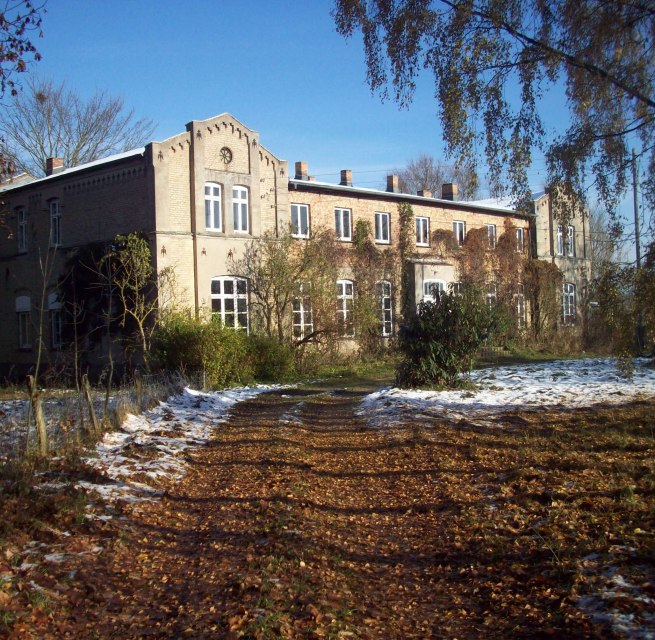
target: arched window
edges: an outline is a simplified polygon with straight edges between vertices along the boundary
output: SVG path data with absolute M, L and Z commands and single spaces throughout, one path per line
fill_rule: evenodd
M 299 283 L 296 295 L 293 300 L 293 332 L 294 338 L 302 339 L 309 335 L 313 332 L 313 319 L 311 301 L 311 287 L 309 283 Z
M 243 186 L 233 186 L 233 213 L 234 231 L 241 233 L 249 233 L 249 216 L 248 193 L 248 189 Z
M 576 320 L 576 288 L 574 283 L 563 283 L 562 302 L 562 316 L 564 324 L 574 324 Z
M 212 315 L 220 320 L 224 326 L 236 329 L 249 329 L 247 286 L 247 281 L 243 278 L 228 276 L 212 278 L 211 287 L 211 295 Z
M 204 187 L 205 199 L 205 221 L 206 229 L 217 231 L 222 231 L 222 216 L 221 193 L 221 187 L 218 183 L 207 182 Z

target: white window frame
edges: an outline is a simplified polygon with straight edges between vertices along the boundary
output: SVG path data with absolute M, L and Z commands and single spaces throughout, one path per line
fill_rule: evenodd
M 313 315 L 311 301 L 311 287 L 309 283 L 299 283 L 296 295 L 293 300 L 292 306 L 293 322 L 293 337 L 301 340 L 312 334 L 314 330 L 313 326 Z
M 380 319 L 380 329 L 382 337 L 388 337 L 393 335 L 393 306 L 391 282 L 384 280 L 376 282 L 376 289 L 378 300 Z
M 375 239 L 376 243 L 386 244 L 390 244 L 390 214 L 385 212 L 375 212 Z
M 234 232 L 247 234 L 249 231 L 249 196 L 248 187 L 241 185 L 235 185 L 232 189 L 232 203 Z
M 525 250 L 525 230 L 522 226 L 515 229 L 516 233 L 516 251 L 519 253 L 523 253 Z
M 61 245 L 61 212 L 59 199 L 54 199 L 49 202 L 50 220 L 50 246 L 55 247 Z
M 415 219 L 416 246 L 429 246 L 430 234 L 430 221 L 429 217 L 421 216 L 417 216 Z
M 575 244 L 575 227 L 572 225 L 568 225 L 567 229 L 566 246 L 566 252 L 567 256 L 572 257 L 576 257 Z
M 309 205 L 305 204 L 297 204 L 291 204 L 291 235 L 295 238 L 310 238 L 310 222 Z
M 219 318 L 223 326 L 237 330 L 243 329 L 248 333 L 249 327 L 248 284 L 245 278 L 233 276 L 218 276 L 211 279 L 211 309 L 212 317 Z
M 497 302 L 497 297 L 498 293 L 497 286 L 496 282 L 488 282 L 486 288 L 485 299 L 488 306 L 494 306 Z
M 17 316 L 18 332 L 18 348 L 22 350 L 27 350 L 32 348 L 32 344 L 30 335 L 31 321 L 31 297 L 22 295 L 24 296 L 18 296 L 15 301 L 15 308 Z
M 576 320 L 576 287 L 574 283 L 564 282 L 562 290 L 562 319 L 564 324 L 575 324 Z
M 335 229 L 338 240 L 345 241 L 352 241 L 352 210 L 348 208 L 337 207 L 335 210 Z
M 434 292 L 435 288 L 440 294 L 445 292 L 447 287 L 446 282 L 440 279 L 428 279 L 423 281 L 422 290 L 423 294 L 421 302 L 435 302 L 437 299 Z
M 457 296 L 462 296 L 464 292 L 464 284 L 461 282 L 451 282 L 449 285 L 449 292 Z
M 354 284 L 353 280 L 341 279 L 336 281 L 337 289 L 337 324 L 340 330 L 340 337 L 355 337 L 354 320 Z
M 563 225 L 558 225 L 557 229 L 556 250 L 556 256 L 564 256 L 564 246 L 563 229 Z
M 205 220 L 205 227 L 207 230 L 223 232 L 222 215 L 222 188 L 220 184 L 215 182 L 206 182 L 204 186 Z
M 18 252 L 23 253 L 27 252 L 28 245 L 27 242 L 27 211 L 22 207 L 17 209 L 17 223 L 18 221 L 17 238 Z
M 463 246 L 466 236 L 466 225 L 465 221 L 455 220 L 453 223 L 453 233 L 455 241 L 458 246 Z
M 487 232 L 488 244 L 490 249 L 496 249 L 496 224 L 484 224 Z

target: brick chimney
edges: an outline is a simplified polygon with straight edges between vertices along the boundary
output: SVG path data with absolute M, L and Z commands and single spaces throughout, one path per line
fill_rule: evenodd
M 63 158 L 47 158 L 46 163 L 46 177 L 60 172 L 64 169 L 64 163 Z
M 343 169 L 341 171 L 341 175 L 340 186 L 348 186 L 352 187 L 352 170 L 347 169 Z
M 386 191 L 393 193 L 400 193 L 399 179 L 399 175 L 387 175 L 387 184 Z
M 444 183 L 442 186 L 442 199 L 447 200 L 454 201 L 458 201 L 458 187 L 457 183 Z
M 295 180 L 308 180 L 308 163 L 305 161 L 296 161 L 295 164 Z
M 427 198 L 431 198 L 432 197 L 432 193 L 431 191 L 426 189 L 422 189 L 422 190 L 417 191 L 417 195 L 423 197 Z

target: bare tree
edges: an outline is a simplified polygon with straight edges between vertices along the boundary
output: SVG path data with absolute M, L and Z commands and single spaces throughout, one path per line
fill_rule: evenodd
M 393 171 L 399 175 L 401 191 L 405 193 L 416 193 L 420 190 L 430 190 L 435 196 L 440 196 L 443 183 L 454 182 L 458 184 L 460 197 L 465 200 L 471 200 L 476 197 L 478 190 L 478 177 L 475 170 L 445 163 L 425 153 L 408 162 L 405 168 Z
M 63 158 L 65 168 L 92 161 L 110 154 L 125 151 L 142 145 L 150 138 L 154 129 L 153 121 L 146 119 L 136 119 L 133 110 L 126 109 L 122 98 L 110 96 L 106 91 L 98 91 L 90 99 L 85 99 L 67 87 L 65 83 L 57 84 L 50 80 L 31 78 L 26 84 L 25 90 L 15 95 L 10 103 L 4 107 L 0 119 L 0 133 L 3 156 L 14 165 L 16 171 L 41 176 L 45 174 L 47 158 Z

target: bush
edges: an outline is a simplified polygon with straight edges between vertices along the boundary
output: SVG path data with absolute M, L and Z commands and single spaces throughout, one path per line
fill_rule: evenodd
M 498 329 L 499 317 L 495 309 L 489 307 L 475 291 L 471 290 L 462 296 L 443 292 L 435 302 L 425 302 L 420 304 L 417 311 L 400 330 L 399 348 L 401 360 L 396 370 L 396 381 L 399 386 L 408 387 L 439 385 L 454 385 L 460 373 L 470 370 L 473 357 L 481 345 Z
M 221 323 L 214 320 L 206 321 L 196 319 L 185 313 L 176 313 L 165 317 L 156 329 L 153 341 L 155 354 L 159 368 L 171 372 L 180 372 L 184 374 L 204 374 L 205 384 L 211 388 L 220 388 L 234 384 L 246 384 L 252 381 L 253 376 L 252 361 L 248 343 L 248 337 L 245 332 L 223 327 Z
M 262 335 L 251 335 L 248 340 L 248 344 L 252 360 L 252 364 L 254 371 L 254 375 L 257 380 L 268 381 L 272 381 L 281 380 L 293 373 L 293 361 L 294 355 L 292 349 L 287 345 L 280 343 L 277 339 Z

